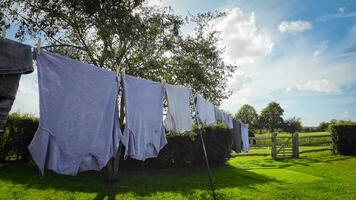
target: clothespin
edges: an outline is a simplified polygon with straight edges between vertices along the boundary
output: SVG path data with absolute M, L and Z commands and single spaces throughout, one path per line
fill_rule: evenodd
M 121 67 L 121 73 L 124 78 L 125 75 L 125 71 L 126 71 L 125 67 Z
M 36 45 L 37 51 L 37 55 L 40 55 L 41 49 L 41 38 L 39 38 L 37 44 Z

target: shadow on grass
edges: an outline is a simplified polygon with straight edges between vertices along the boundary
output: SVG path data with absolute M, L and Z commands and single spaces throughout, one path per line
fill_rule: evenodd
M 114 183 L 106 182 L 103 172 L 96 172 L 80 173 L 77 177 L 59 175 L 47 170 L 44 177 L 39 176 L 38 170 L 33 164 L 17 162 L 12 162 L 6 164 L 0 168 L 0 180 L 5 181 L 10 181 L 16 184 L 21 184 L 28 189 L 36 189 L 40 190 L 53 189 L 61 191 L 92 193 L 98 193 L 94 199 L 115 199 L 116 194 L 122 194 L 129 193 L 139 197 L 150 196 L 156 193 L 165 192 L 178 193 L 188 198 L 196 190 L 204 190 L 202 200 L 206 194 L 210 199 L 209 183 L 206 171 L 205 169 L 197 170 L 180 169 L 164 170 L 130 171 L 125 171 L 120 173 L 119 181 Z M 252 187 L 257 184 L 261 184 L 274 181 L 276 180 L 246 170 L 240 169 L 230 166 L 225 166 L 212 169 L 212 173 L 215 189 L 238 187 Z M 223 194 L 217 193 L 218 199 L 227 199 Z M 194 199 L 195 195 L 190 198 Z
M 273 158 L 260 159 L 245 161 L 243 164 L 250 167 L 246 167 L 246 169 L 257 168 L 285 168 L 293 166 L 310 166 L 311 164 L 320 163 L 332 163 L 338 161 L 350 159 L 350 157 L 343 157 L 332 155 L 324 155 L 326 156 L 314 157 L 308 156 L 304 156 L 300 158 L 283 158 L 275 160 L 271 159 Z

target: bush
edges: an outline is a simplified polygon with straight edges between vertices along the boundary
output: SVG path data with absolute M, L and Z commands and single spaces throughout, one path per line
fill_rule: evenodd
M 346 122 L 342 123 L 338 123 L 330 126 L 330 128 L 332 133 L 332 137 L 333 145 L 336 151 L 337 152 L 342 155 L 356 155 L 356 122 Z
M 163 168 L 191 168 L 205 166 L 205 158 L 203 152 L 200 136 L 197 128 L 195 128 L 191 131 L 183 135 L 175 134 L 169 134 L 167 138 L 168 144 L 162 149 L 157 158 L 148 159 L 144 162 L 131 159 L 123 160 L 120 161 L 120 169 L 128 170 L 133 169 L 154 168 L 158 169 Z M 210 166 L 219 166 L 224 165 L 226 161 L 230 158 L 230 154 L 232 146 L 232 134 L 230 130 L 221 125 L 215 125 L 217 126 L 206 127 L 202 129 L 202 133 Z
M 197 128 L 196 127 L 191 131 L 184 134 L 184 135 L 172 133 L 168 133 L 167 139 L 168 143 L 161 151 L 158 157 L 146 160 L 145 162 L 133 160 L 134 159 L 121 160 L 120 165 L 120 169 L 160 168 L 166 168 L 197 167 L 205 165 L 205 163 L 200 136 Z M 31 157 L 27 148 L 31 141 L 37 129 L 39 120 L 33 116 L 25 114 L 14 113 L 9 116 L 9 119 L 5 129 L 5 134 L 0 135 L 0 161 L 4 161 L 5 159 L 29 161 Z M 230 155 L 232 144 L 232 135 L 231 131 L 221 124 L 208 127 L 202 129 L 203 136 L 210 164 L 213 166 L 223 165 L 229 157 Z
M 31 115 L 27 114 L 16 113 L 12 113 L 9 117 L 7 123 L 5 127 L 5 131 L 0 137 L 0 162 L 2 162 L 6 159 L 29 161 L 31 157 L 27 148 L 31 141 L 37 129 L 39 120 L 35 117 Z

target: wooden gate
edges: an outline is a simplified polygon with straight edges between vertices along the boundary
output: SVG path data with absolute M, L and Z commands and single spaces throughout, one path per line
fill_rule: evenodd
M 293 144 L 292 140 L 293 136 L 278 136 L 278 134 L 276 133 L 272 133 L 272 137 L 271 138 L 272 142 L 271 146 L 272 146 L 271 150 L 272 150 L 271 154 L 274 159 L 283 158 L 294 157 Z

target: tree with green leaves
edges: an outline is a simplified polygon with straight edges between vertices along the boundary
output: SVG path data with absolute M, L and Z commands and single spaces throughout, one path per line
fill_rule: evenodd
M 326 131 L 328 128 L 330 124 L 329 122 L 323 122 L 325 121 L 321 122 L 320 123 L 318 127 L 319 130 L 322 131 Z
M 282 118 L 284 111 L 278 102 L 270 102 L 267 106 L 267 107 L 262 110 L 260 117 L 261 122 L 263 123 L 265 128 L 272 132 L 279 128 L 282 128 L 283 122 L 283 118 Z
M 184 18 L 174 14 L 170 8 L 147 7 L 143 0 L 115 0 L 109 1 L 61 0 L 57 1 L 49 0 L 30 1 L 26 0 L 3 0 L 0 4 L 0 8 L 5 14 L 0 21 L 5 27 L 17 26 L 16 38 L 21 39 L 28 38 L 32 39 L 43 38 L 45 45 L 45 49 L 113 71 L 117 69 L 125 68 L 127 74 L 157 81 L 164 79 L 167 83 L 189 86 L 216 105 L 229 96 L 231 92 L 226 86 L 227 80 L 232 74 L 236 67 L 224 62 L 222 58 L 223 49 L 218 47 L 219 33 L 210 28 L 209 22 L 224 15 L 224 13 L 210 12 Z M 182 34 L 182 27 L 187 23 L 195 25 L 194 33 L 188 35 Z
M 302 128 L 301 118 L 293 117 L 285 120 L 284 119 L 283 126 L 283 130 L 289 133 L 294 133 L 303 129 Z
M 253 106 L 252 106 L 248 104 L 244 104 L 239 110 L 236 114 L 235 117 L 237 119 L 246 124 L 250 124 L 248 125 L 252 128 L 256 128 L 255 127 L 258 117 L 258 115 L 256 111 Z

